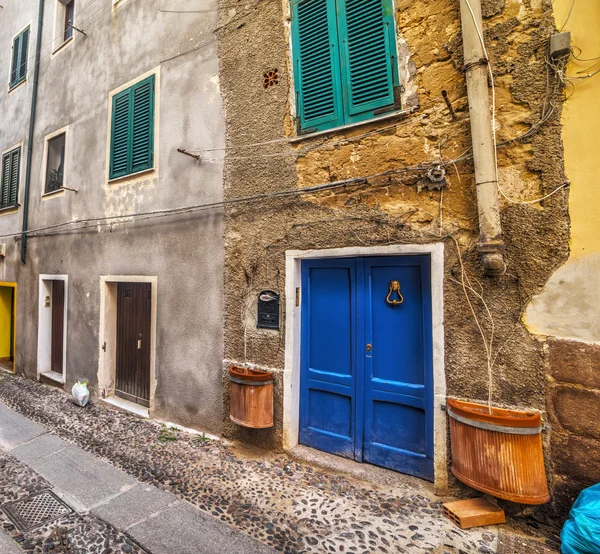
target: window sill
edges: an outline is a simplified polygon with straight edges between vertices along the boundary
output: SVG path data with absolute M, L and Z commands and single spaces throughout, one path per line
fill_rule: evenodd
M 11 94 L 17 89 L 23 85 L 27 83 L 27 78 L 26 78 L 21 81 L 11 86 L 9 85 L 8 93 Z
M 400 117 L 406 116 L 411 114 L 418 110 L 419 106 L 408 108 L 392 112 L 383 116 L 341 126 L 333 128 L 297 136 L 288 140 L 292 144 L 324 136 L 331 134 L 352 130 L 355 128 L 386 121 Z
M 17 205 L 5 207 L 6 208 L 0 208 L 0 216 L 5 215 L 11 214 L 12 213 L 17 212 L 20 207 L 19 203 Z
M 65 191 L 66 190 L 62 187 L 50 192 L 46 192 L 41 195 L 43 200 L 44 199 L 45 199 L 64 195 Z
M 156 167 L 155 167 L 144 170 L 123 176 L 107 180 L 107 184 L 110 185 L 124 183 L 131 181 L 136 181 L 151 175 L 156 172 Z
M 56 55 L 61 51 L 67 46 L 73 42 L 74 38 L 74 35 L 66 40 L 60 45 L 52 52 L 52 58 Z

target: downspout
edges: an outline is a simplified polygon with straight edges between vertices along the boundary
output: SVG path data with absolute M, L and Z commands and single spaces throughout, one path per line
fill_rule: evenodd
M 498 199 L 496 155 L 490 110 L 488 79 L 489 63 L 483 41 L 483 27 L 481 7 L 481 0 L 460 0 L 464 63 L 469 109 L 476 187 L 480 236 L 477 249 L 481 252 L 483 271 L 489 275 L 501 275 L 505 273 L 504 249 Z
M 40 0 L 39 8 L 36 50 L 31 108 L 26 166 L 25 179 L 24 205 L 21 250 L 21 261 L 26 264 L 27 246 L 28 213 L 30 186 L 31 179 L 32 157 L 37 100 L 39 74 L 40 66 L 41 46 L 43 25 L 44 7 L 44 0 Z

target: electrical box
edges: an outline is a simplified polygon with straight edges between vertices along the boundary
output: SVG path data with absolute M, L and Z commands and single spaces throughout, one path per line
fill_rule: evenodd
M 569 54 L 570 50 L 570 44 L 571 32 L 562 32 L 553 35 L 550 37 L 549 54 L 551 58 L 558 58 Z
M 279 329 L 279 315 L 280 295 L 274 291 L 268 290 L 260 291 L 257 304 L 258 309 L 257 320 L 257 328 L 274 329 Z

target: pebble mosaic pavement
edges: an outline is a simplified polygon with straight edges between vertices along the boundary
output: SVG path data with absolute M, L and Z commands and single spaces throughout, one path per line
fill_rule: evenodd
M 171 492 L 210 514 L 282 552 L 292 554 L 304 552 L 335 552 L 399 554 L 406 553 L 457 554 L 494 554 L 497 547 L 497 536 L 489 529 L 461 530 L 441 515 L 441 502 L 408 488 L 403 491 L 370 484 L 294 461 L 285 455 L 270 456 L 268 460 L 245 458 L 223 441 L 201 441 L 198 436 L 175 430 L 168 430 L 153 421 L 141 419 L 94 402 L 84 409 L 72 404 L 65 392 L 17 377 L 0 375 L 0 401 L 61 437 L 106 460 L 142 481 Z M 88 527 L 100 537 L 106 535 L 106 530 L 94 530 L 98 522 L 82 521 L 70 523 L 70 529 Z M 5 463 L 14 463 L 4 456 Z

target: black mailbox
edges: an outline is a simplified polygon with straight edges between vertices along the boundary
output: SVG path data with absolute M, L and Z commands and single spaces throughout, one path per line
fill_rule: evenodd
M 279 314 L 280 294 L 270 290 L 266 290 L 259 293 L 257 305 L 258 307 L 257 328 L 275 329 L 279 329 Z

